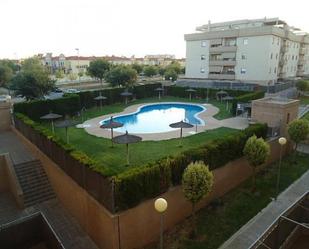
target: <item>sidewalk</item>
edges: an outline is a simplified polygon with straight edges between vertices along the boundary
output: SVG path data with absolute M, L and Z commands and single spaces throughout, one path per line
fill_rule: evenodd
M 250 247 L 268 228 L 279 216 L 297 200 L 302 197 L 305 193 L 309 191 L 309 170 L 305 174 L 279 195 L 277 201 L 273 201 L 258 214 L 254 217 L 220 247 L 219 249 L 246 249 Z

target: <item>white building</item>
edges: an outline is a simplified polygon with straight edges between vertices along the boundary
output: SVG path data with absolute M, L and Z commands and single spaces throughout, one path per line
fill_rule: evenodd
M 264 85 L 273 84 L 279 79 L 292 78 L 309 75 L 309 34 L 305 33 L 300 33 L 298 29 L 289 26 L 283 21 L 277 18 L 265 19 L 247 20 L 243 20 L 211 24 L 209 23 L 195 29 L 200 32 L 185 35 L 186 45 L 186 78 L 201 79 L 215 79 L 257 83 Z

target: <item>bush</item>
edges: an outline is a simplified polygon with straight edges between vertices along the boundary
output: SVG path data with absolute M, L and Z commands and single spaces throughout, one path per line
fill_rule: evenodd
M 233 100 L 233 104 L 232 108 L 234 111 L 234 113 L 236 113 L 237 103 L 247 103 L 253 100 L 259 99 L 264 97 L 265 92 L 263 91 L 255 91 L 257 92 L 252 92 L 242 95 L 241 95 L 237 97 Z
M 263 124 L 255 124 L 244 130 L 230 136 L 209 141 L 199 147 L 185 151 L 173 157 L 169 157 L 145 166 L 137 168 L 133 168 L 115 177 L 115 197 L 116 207 L 121 210 L 133 207 L 145 199 L 152 198 L 166 191 L 170 185 L 176 186 L 181 184 L 183 172 L 189 163 L 193 161 L 202 161 L 209 166 L 209 170 L 213 170 L 224 165 L 230 161 L 234 160 L 243 156 L 243 149 L 248 138 L 254 135 L 265 138 L 267 133 L 267 125 Z
M 44 115 L 49 113 L 51 111 L 58 114 L 65 115 L 65 114 L 72 115 L 79 111 L 80 109 L 80 99 L 78 95 L 74 94 L 70 94 L 62 98 L 51 100 L 36 100 L 28 102 L 25 102 L 14 104 L 14 112 L 17 113 L 21 113 L 34 120 L 40 120 L 40 117 Z

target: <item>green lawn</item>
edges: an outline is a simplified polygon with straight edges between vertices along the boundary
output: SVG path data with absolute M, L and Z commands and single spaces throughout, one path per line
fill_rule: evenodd
M 302 96 L 298 99 L 300 100 L 300 104 L 303 105 L 309 105 L 309 97 L 307 96 Z
M 178 225 L 165 238 L 165 248 L 174 249 L 216 249 L 225 241 L 267 205 L 275 195 L 275 191 L 277 172 L 277 162 L 262 170 L 258 175 L 257 180 L 257 193 L 254 194 L 250 191 L 251 187 L 251 178 L 237 188 L 220 199 L 216 200 L 213 204 L 199 211 L 197 215 L 198 225 L 198 235 L 195 240 L 189 238 L 191 224 L 189 219 Z M 280 191 L 285 189 L 309 169 L 309 156 L 304 154 L 298 154 L 293 161 L 293 156 L 289 156 L 284 159 L 282 164 L 281 173 Z M 154 249 L 157 245 L 150 245 L 147 249 Z
M 214 130 L 208 131 L 187 137 L 184 138 L 182 142 L 183 147 L 179 147 L 180 139 L 173 139 L 162 141 L 144 141 L 139 143 L 133 144 L 129 146 L 130 152 L 130 167 L 140 166 L 169 155 L 174 155 L 180 152 L 200 145 L 208 140 L 227 135 L 236 132 L 236 129 L 224 128 L 219 128 Z M 126 162 L 126 154 L 125 145 L 118 145 L 116 144 L 114 148 L 111 148 L 111 143 L 110 139 L 95 137 L 85 132 L 84 129 L 70 128 L 69 131 L 69 137 L 70 143 L 93 158 L 101 164 L 109 168 L 111 174 L 116 174 L 127 169 Z M 120 112 L 125 108 L 125 104 L 113 104 L 115 105 L 103 106 L 102 112 L 99 108 L 93 108 L 86 111 L 84 115 L 84 120 L 102 115 Z M 225 109 L 225 105 L 214 101 L 211 103 L 218 106 L 219 110 L 223 110 L 218 114 L 222 117 L 226 117 L 230 115 Z M 139 100 L 129 103 L 131 104 L 146 103 L 158 101 L 157 97 L 147 99 Z M 159 101 L 184 101 L 189 102 L 187 99 L 169 97 L 165 97 Z M 56 129 L 56 133 L 65 140 L 65 133 L 64 129 Z M 194 100 L 190 102 L 202 102 L 200 100 Z M 50 127 L 48 123 L 45 123 L 46 127 Z

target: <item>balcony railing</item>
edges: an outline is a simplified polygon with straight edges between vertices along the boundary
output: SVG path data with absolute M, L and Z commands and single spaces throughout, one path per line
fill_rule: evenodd
M 221 72 L 223 73 L 209 73 L 209 78 L 212 79 L 218 79 L 231 80 L 235 80 L 235 72 L 234 74 L 225 72 Z
M 219 52 L 236 52 L 237 48 L 237 46 L 219 46 L 215 47 L 210 47 L 209 49 L 210 53 Z
M 236 60 L 234 59 L 227 60 L 221 59 L 217 59 L 219 60 L 210 60 L 209 63 L 210 66 L 235 66 L 236 64 Z

